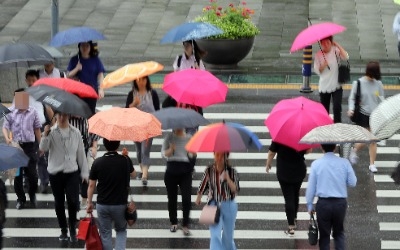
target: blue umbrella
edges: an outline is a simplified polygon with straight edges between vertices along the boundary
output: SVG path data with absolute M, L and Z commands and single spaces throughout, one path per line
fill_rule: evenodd
M 227 122 L 226 121 L 226 125 L 230 126 L 237 129 L 243 140 L 247 140 L 247 144 L 249 149 L 255 149 L 260 150 L 262 147 L 262 145 L 260 141 L 259 140 L 258 136 L 251 131 L 243 125 L 239 123 Z
M 25 154 L 23 150 L 19 148 L 7 145 L 8 144 L 1 143 L 0 146 L 0 170 L 2 171 L 14 168 L 25 167 L 28 165 L 29 158 Z
M 174 43 L 180 41 L 182 42 L 185 41 L 204 38 L 207 37 L 222 34 L 223 32 L 222 30 L 213 25 L 208 23 L 198 22 L 187 22 L 175 27 L 167 32 L 162 39 L 160 43 L 162 44 L 169 43 Z
M 74 27 L 57 33 L 51 40 L 49 44 L 51 46 L 55 47 L 59 47 L 73 44 L 77 44 L 82 42 L 86 42 L 94 40 L 106 40 L 105 36 L 96 30 L 92 28 L 81 26 L 83 27 Z

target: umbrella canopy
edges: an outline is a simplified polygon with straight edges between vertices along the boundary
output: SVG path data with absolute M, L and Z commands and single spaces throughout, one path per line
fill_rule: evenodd
M 39 45 L 43 48 L 54 58 L 59 58 L 64 57 L 64 54 L 56 48 L 51 46 L 43 45 Z
M 110 73 L 106 75 L 101 85 L 101 88 L 105 89 L 120 85 L 152 74 L 162 70 L 164 66 L 154 61 L 143 62 L 139 63 L 129 64 Z
M 26 89 L 26 90 L 32 97 L 41 102 L 50 106 L 54 111 L 69 114 L 86 118 L 91 117 L 92 113 L 88 105 L 83 100 L 76 96 L 63 90 L 53 87 L 45 85 L 36 85 L 38 86 L 33 86 Z
M 385 139 L 389 138 L 395 134 L 400 128 L 400 108 L 399 104 L 400 100 L 400 93 L 384 100 L 379 104 L 377 108 L 375 108 L 371 114 L 370 119 L 370 125 L 371 131 L 374 135 L 380 139 Z
M 325 109 L 322 104 L 303 97 L 298 97 L 291 99 L 285 99 L 278 102 L 273 108 L 264 123 L 268 128 L 272 138 L 275 141 L 295 149 L 298 151 L 304 150 L 310 148 L 310 145 L 303 144 L 299 144 L 300 139 L 306 134 L 314 128 L 319 126 L 331 124 L 334 122 Z
M 1 117 L 3 117 L 7 114 L 11 112 L 7 107 L 0 103 L 0 113 Z
M 168 107 L 151 113 L 160 121 L 162 125 L 162 129 L 170 129 L 187 128 L 191 128 L 203 125 L 208 125 L 210 122 L 197 112 L 191 109 L 187 109 L 172 107 Z
M 346 27 L 330 22 L 325 22 L 323 23 L 322 23 L 311 25 L 307 28 L 300 32 L 296 37 L 294 41 L 290 50 L 290 52 L 294 52 L 301 49 L 305 48 L 305 47 L 321 40 L 330 36 L 343 32 L 346 28 Z
M 81 82 L 76 81 L 68 78 L 42 78 L 38 80 L 31 86 L 35 86 L 44 85 L 51 86 L 56 88 L 64 90 L 70 93 L 75 94 L 82 98 L 93 98 L 97 99 L 98 95 L 94 89 L 90 86 Z
M 0 146 L 0 170 L 4 171 L 9 169 L 21 167 L 26 167 L 28 164 L 29 159 L 22 149 L 15 147 L 7 145 L 8 144 L 1 143 Z
M 51 46 L 55 47 L 59 47 L 68 45 L 77 44 L 82 42 L 86 42 L 94 40 L 106 40 L 105 36 L 98 31 L 92 28 L 83 26 L 81 27 L 74 27 L 57 33 L 51 40 L 49 44 Z
M 185 147 L 188 152 L 238 152 L 247 150 L 252 149 L 261 150 L 262 145 L 257 136 L 249 130 L 243 125 L 238 123 L 224 122 L 209 125 L 203 128 L 196 132 L 186 145 Z
M 161 40 L 160 44 L 170 43 L 174 43 L 179 41 L 183 42 L 184 41 L 199 39 L 211 36 L 222 34 L 223 32 L 222 30 L 212 24 L 200 22 L 188 22 L 177 26 L 168 31 Z
M 88 120 L 89 124 L 89 132 L 96 134 L 109 140 L 120 140 L 143 141 L 149 138 L 162 135 L 161 124 L 152 114 L 141 111 L 135 108 L 126 108 L 114 107 L 108 110 L 99 112 L 94 115 Z
M 19 42 L 21 43 L 12 43 L 0 46 L 0 69 L 3 69 L 15 67 L 26 67 L 28 68 L 35 65 L 42 65 L 54 61 L 53 57 L 43 48 L 39 45 L 32 43 Z
M 311 144 L 333 144 L 356 143 L 363 143 L 370 142 L 379 141 L 379 139 L 366 129 L 360 126 L 356 125 L 339 123 L 334 123 L 336 124 L 331 124 L 317 127 L 313 129 L 300 139 L 300 143 Z
M 179 71 L 171 73 L 165 76 L 162 89 L 171 96 L 178 102 L 204 107 L 214 104 L 224 102 L 228 91 L 227 85 L 221 81 L 208 71 L 191 69 L 187 69 L 185 70 Z

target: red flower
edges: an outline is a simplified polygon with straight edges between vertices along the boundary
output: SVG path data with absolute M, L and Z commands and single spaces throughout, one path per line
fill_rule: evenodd
M 235 5 L 232 3 L 230 3 L 229 6 L 232 7 Z
M 246 2 L 244 1 L 242 1 L 242 5 L 246 5 Z
M 217 17 L 218 16 L 221 16 L 221 13 L 220 12 L 216 12 Z

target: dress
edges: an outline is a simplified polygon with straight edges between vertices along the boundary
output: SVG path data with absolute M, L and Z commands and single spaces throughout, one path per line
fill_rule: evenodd
M 98 215 L 99 230 L 104 250 L 112 250 L 112 228 L 113 224 L 116 232 L 115 249 L 126 249 L 127 226 L 127 222 L 125 218 L 125 211 L 128 197 L 127 182 L 129 167 L 129 173 L 133 173 L 134 169 L 130 158 L 120 155 L 116 152 L 107 152 L 103 156 L 96 159 L 93 163 L 90 173 L 90 182 L 97 182 L 97 203 L 96 207 Z

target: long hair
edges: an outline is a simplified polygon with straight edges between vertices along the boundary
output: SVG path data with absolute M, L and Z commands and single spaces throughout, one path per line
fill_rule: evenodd
M 85 42 L 89 44 L 90 48 L 89 57 L 93 57 L 97 56 L 98 52 L 97 54 L 96 49 L 92 41 L 87 41 L 89 42 Z M 80 49 L 80 45 L 83 43 L 78 43 L 78 55 L 77 53 L 78 59 L 82 58 L 82 55 Z
M 191 44 L 193 49 L 193 53 L 195 57 L 196 62 L 199 63 L 202 58 L 207 55 L 207 52 L 201 49 L 200 49 L 195 40 L 187 40 L 189 41 L 184 41 L 183 44 L 188 43 L 190 43 Z M 186 54 L 185 55 L 187 58 Z
M 152 88 L 149 76 L 147 76 L 143 77 L 143 78 L 147 79 L 146 86 L 146 90 L 149 91 L 152 89 Z M 136 78 L 133 82 L 133 88 L 137 91 L 139 91 L 137 83 L 137 82 Z

